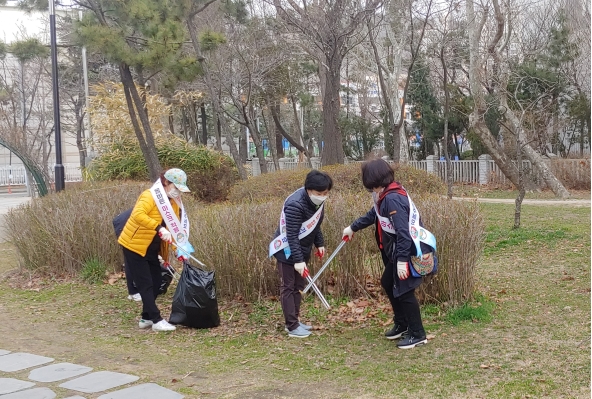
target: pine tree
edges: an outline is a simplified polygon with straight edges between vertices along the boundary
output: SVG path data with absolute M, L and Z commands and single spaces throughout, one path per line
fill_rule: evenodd
M 160 174 L 161 169 L 156 150 L 153 133 L 143 99 L 143 91 L 138 89 L 137 84 L 143 89 L 149 78 L 160 72 L 169 79 L 188 79 L 200 71 L 195 58 L 184 54 L 182 46 L 186 38 L 182 19 L 179 14 L 179 9 L 174 3 L 151 0 L 132 0 L 123 2 L 111 0 L 102 0 L 94 1 L 82 0 L 79 4 L 93 12 L 86 14 L 83 20 L 77 25 L 75 30 L 79 43 L 86 46 L 90 51 L 99 52 L 110 62 L 118 66 L 121 81 L 123 85 L 128 109 L 133 127 L 141 149 L 147 163 L 151 180 L 156 180 Z

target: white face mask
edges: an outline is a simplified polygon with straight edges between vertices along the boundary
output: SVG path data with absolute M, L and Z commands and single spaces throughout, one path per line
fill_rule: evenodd
M 168 192 L 168 196 L 171 198 L 175 199 L 179 197 L 180 196 L 180 192 L 177 188 L 173 187 Z
M 383 188 L 378 192 L 372 191 L 372 195 L 374 203 L 377 204 L 378 202 L 379 197 L 382 192 L 384 192 L 385 188 Z
M 310 198 L 313 203 L 318 206 L 320 206 L 327 198 L 327 196 L 324 196 L 310 195 Z

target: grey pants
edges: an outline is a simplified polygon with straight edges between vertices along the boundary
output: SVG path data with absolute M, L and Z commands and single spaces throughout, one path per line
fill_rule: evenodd
M 277 266 L 280 278 L 280 300 L 285 320 L 286 327 L 291 331 L 295 329 L 299 326 L 299 315 L 301 300 L 301 290 L 303 290 L 305 286 L 305 279 L 295 270 L 293 265 L 278 262 Z

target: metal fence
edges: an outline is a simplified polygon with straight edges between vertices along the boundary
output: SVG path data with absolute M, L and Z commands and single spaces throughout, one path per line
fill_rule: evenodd
M 0 166 L 0 186 L 17 185 L 28 185 L 28 180 L 25 166 L 21 165 L 14 165 L 12 166 Z M 78 164 L 64 164 L 65 182 L 77 182 L 82 181 L 82 173 Z M 54 168 L 51 166 L 48 170 L 50 176 L 51 182 L 53 182 Z
M 489 155 L 483 155 L 477 160 L 450 161 L 452 178 L 454 183 L 473 184 L 489 184 L 510 185 L 509 181 Z M 590 159 L 566 159 L 558 158 L 545 161 L 555 176 L 564 182 L 568 180 L 578 186 L 590 187 Z M 408 161 L 410 166 L 438 175 L 443 181 L 446 177 L 447 165 L 446 161 L 440 160 L 433 156 L 429 156 L 425 161 Z M 311 168 L 307 159 L 300 163 L 297 158 L 281 158 L 279 162 L 280 170 L 294 170 L 300 168 Z M 532 170 L 531 162 L 525 159 L 522 163 L 523 170 L 530 174 L 533 181 L 537 184 L 543 184 L 542 176 Z M 254 157 L 251 163 L 251 175 L 256 176 L 260 174 L 259 160 Z M 319 168 L 321 164 L 321 158 L 312 158 L 313 168 Z M 268 172 L 276 171 L 272 160 L 267 160 Z M 359 163 L 362 161 L 346 161 L 346 163 Z

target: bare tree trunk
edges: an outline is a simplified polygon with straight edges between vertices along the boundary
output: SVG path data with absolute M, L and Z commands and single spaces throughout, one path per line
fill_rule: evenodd
M 207 116 L 205 107 L 205 103 L 201 103 L 200 108 L 201 115 L 202 133 L 202 145 L 207 146 L 208 135 L 207 126 Z M 197 132 L 197 127 L 196 130 Z
M 533 166 L 533 169 L 540 173 L 548 187 L 554 192 L 556 196 L 564 199 L 569 198 L 570 194 L 564 186 L 554 175 L 539 154 L 528 144 L 528 140 L 522 128 L 521 121 L 516 116 L 512 110 L 508 108 L 506 97 L 502 95 L 502 106 L 506 107 L 506 115 L 514 127 L 514 130 L 517 137 L 517 146 L 529 160 Z
M 277 143 L 276 139 L 278 135 L 276 133 L 275 124 L 268 123 L 269 111 L 267 118 L 266 116 L 265 108 L 270 108 L 268 107 L 263 108 L 262 114 L 263 122 L 267 133 L 268 141 L 268 146 L 271 154 L 274 167 L 275 171 L 279 171 L 280 169 L 278 156 L 278 152 L 276 147 Z M 281 144 L 281 135 L 280 138 L 280 146 Z
M 307 147 L 304 142 L 304 137 L 302 129 L 301 130 L 300 120 L 297 112 L 295 99 L 293 95 L 290 96 L 291 99 L 293 111 L 294 116 L 295 124 L 296 125 L 300 143 L 302 147 L 307 148 Z M 309 151 L 307 151 L 302 153 L 307 159 L 311 168 L 312 168 L 312 163 Z M 301 112 L 305 112 L 302 109 Z
M 340 88 L 340 72 L 342 60 L 341 55 L 335 54 L 331 57 L 325 57 L 326 65 L 330 68 L 327 72 L 325 89 L 323 99 L 323 125 L 324 147 L 322 161 L 322 165 L 343 164 L 344 162 L 343 139 L 340 127 L 338 121 L 340 110 L 340 100 L 339 96 Z
M 495 139 L 485 124 L 484 117 L 487 107 L 480 79 L 480 75 L 484 70 L 478 61 L 479 47 L 479 40 L 488 13 L 484 13 L 482 20 L 478 22 L 475 18 L 474 2 L 467 0 L 466 7 L 469 35 L 469 57 L 470 61 L 469 74 L 471 90 L 474 100 L 474 107 L 469 119 L 472 126 L 491 156 L 507 178 L 518 188 L 520 187 L 520 178 L 518 169 L 500 148 Z M 558 181 L 544 162 L 539 154 L 529 145 L 519 120 L 508 106 L 503 82 L 507 81 L 507 67 L 502 66 L 497 46 L 503 36 L 505 21 L 498 0 L 492 0 L 496 25 L 496 31 L 487 47 L 487 52 L 494 60 L 498 73 L 502 76 L 496 76 L 502 83 L 493 89 L 500 102 L 500 106 L 504 108 L 507 117 L 514 126 L 514 131 L 517 136 L 519 145 L 523 153 L 529 160 L 535 169 L 539 171 L 547 184 L 558 197 L 567 198 L 569 194 L 563 185 Z
M 156 148 L 149 121 L 142 101 L 137 91 L 128 65 L 124 64 L 120 64 L 119 68 L 122 83 L 124 87 L 124 91 L 131 121 L 142 152 L 145 158 L 151 180 L 154 181 L 159 178 L 161 171 L 161 167 L 156 150 Z M 138 122 L 138 115 L 144 131 L 142 131 Z
M 260 169 L 262 174 L 268 173 L 267 165 L 267 161 L 264 154 L 262 142 L 259 130 L 257 124 L 253 122 L 255 118 L 255 111 L 253 106 L 249 105 L 248 109 L 244 106 L 242 110 L 244 119 L 251 134 L 251 136 L 255 145 L 256 153 L 259 161 Z
M 236 165 L 241 179 L 245 180 L 248 178 L 246 170 L 240 159 L 240 155 L 233 138 L 230 130 L 227 125 L 220 106 L 219 98 L 216 94 L 207 63 L 201 51 L 197 34 L 193 20 L 193 15 L 185 21 L 186 22 L 194 50 L 202 68 L 204 77 L 212 102 L 212 106 L 220 124 L 220 130 L 223 130 L 226 137 L 226 141 Z M 216 140 L 219 142 L 222 140 Z
M 214 114 L 216 122 L 215 127 L 216 125 L 215 134 L 215 149 L 218 151 L 222 152 L 222 131 L 221 124 L 220 120 L 221 116 L 216 110 L 214 110 Z
M 525 196 L 525 189 L 524 172 L 522 162 L 522 151 L 521 144 L 519 138 L 519 134 L 515 134 L 516 151 L 517 157 L 517 162 L 519 177 L 518 195 L 515 201 L 514 223 L 513 228 L 518 229 L 521 223 L 521 207 L 523 200 Z
M 488 129 L 485 123 L 484 116 L 487 108 L 480 80 L 481 70 L 478 57 L 479 53 L 479 41 L 486 14 L 481 21 L 477 21 L 474 9 L 474 2 L 470 0 L 466 0 L 466 11 L 468 24 L 469 46 L 469 72 L 470 88 L 474 101 L 473 111 L 469 117 L 469 123 L 481 140 L 483 144 L 504 175 L 518 188 L 519 182 L 518 171 L 516 167 L 506 155 L 499 147 L 495 138 Z
M 443 114 L 444 112 L 444 146 L 443 150 L 446 163 L 446 173 L 447 195 L 450 200 L 453 196 L 453 186 L 452 165 L 448 149 L 449 102 L 449 94 L 447 68 L 444 52 L 444 45 L 440 49 L 440 59 L 443 71 L 443 88 L 445 100 Z
M 267 103 L 271 113 L 275 126 L 278 131 L 283 137 L 287 139 L 290 144 L 300 151 L 306 153 L 307 149 L 301 145 L 290 136 L 283 127 L 279 119 L 279 116 L 275 107 L 270 105 L 271 104 L 269 99 L 267 99 Z

